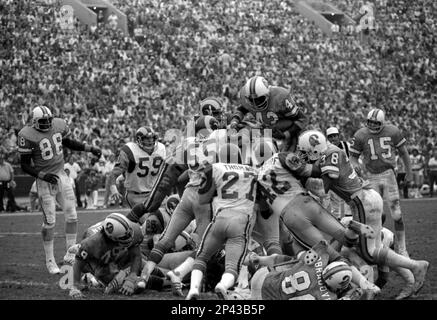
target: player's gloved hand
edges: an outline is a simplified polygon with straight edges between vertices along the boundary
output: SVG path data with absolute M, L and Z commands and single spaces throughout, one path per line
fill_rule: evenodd
M 126 278 L 127 274 L 125 270 L 121 270 L 117 275 L 116 274 L 110 283 L 109 283 L 105 289 L 104 293 L 107 294 L 111 294 L 121 289 L 121 284 L 123 283 Z
M 138 277 L 134 274 L 132 274 L 127 277 L 126 278 L 120 290 L 119 289 L 120 293 L 121 293 L 125 295 L 132 295 L 134 292 L 136 282 Z
M 283 132 L 276 128 L 273 128 L 272 131 L 272 137 L 276 139 L 281 140 L 285 139 L 286 136 L 285 135 Z
M 48 173 L 44 173 L 42 176 L 40 172 L 39 178 L 51 184 L 57 184 L 58 182 L 59 176 L 55 175 L 57 174 Z
M 90 150 L 90 152 L 98 158 L 100 158 L 102 154 L 102 152 L 100 148 L 95 147 L 91 147 Z
M 83 299 L 85 297 L 79 289 L 75 287 L 73 287 L 70 289 L 69 296 L 72 297 L 74 299 Z

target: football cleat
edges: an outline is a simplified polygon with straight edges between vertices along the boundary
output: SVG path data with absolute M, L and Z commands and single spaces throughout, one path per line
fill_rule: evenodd
M 51 260 L 47 260 L 49 261 L 46 261 L 46 266 L 50 274 L 60 274 L 60 270 L 55 261 Z
M 170 270 L 166 275 L 167 277 L 171 282 L 172 291 L 173 295 L 183 297 L 182 287 L 182 283 L 178 273 L 177 275 L 173 270 Z
M 214 292 L 215 290 L 216 295 L 218 296 L 219 300 L 229 300 L 228 294 L 226 288 L 219 282 L 216 286 Z
M 350 229 L 360 235 L 362 235 L 370 239 L 374 239 L 376 235 L 374 230 L 373 229 L 373 228 L 368 225 L 361 223 L 355 220 L 350 220 L 348 227 Z
M 424 284 L 426 275 L 429 267 L 429 262 L 424 260 L 422 260 L 417 262 L 420 264 L 413 272 L 415 280 L 414 289 L 414 294 L 418 294 L 418 293 L 422 288 Z
M 185 300 L 199 300 L 200 296 L 200 294 L 198 290 L 199 289 L 190 289 L 190 290 L 187 295 Z

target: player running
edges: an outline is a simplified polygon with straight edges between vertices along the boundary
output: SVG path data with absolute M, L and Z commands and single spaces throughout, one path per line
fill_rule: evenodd
M 64 119 L 54 118 L 50 109 L 45 106 L 37 106 L 32 110 L 31 123 L 22 128 L 18 135 L 18 150 L 21 156 L 21 166 L 23 171 L 36 178 L 37 191 L 43 216 L 42 235 L 47 268 L 50 274 L 59 274 L 60 270 L 55 260 L 54 253 L 54 229 L 56 221 L 56 201 L 61 205 L 65 218 L 66 249 L 75 244 L 77 235 L 77 224 L 76 201 L 73 186 L 64 170 L 64 163 L 63 148 L 66 147 L 72 150 L 90 152 L 99 158 L 102 154 L 100 149 L 75 140 L 70 137 L 70 130 Z M 71 263 L 75 257 L 67 253 L 64 257 L 64 262 Z

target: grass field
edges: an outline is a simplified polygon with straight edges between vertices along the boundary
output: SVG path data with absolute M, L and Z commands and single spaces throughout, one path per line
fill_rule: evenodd
M 68 299 L 68 291 L 62 290 L 59 285 L 59 281 L 62 275 L 49 275 L 46 270 L 40 230 L 42 220 L 40 213 L 23 213 L 19 214 L 0 214 L 0 299 L 42 299 L 47 300 Z M 417 297 L 410 299 L 427 300 L 437 300 L 437 274 L 435 270 L 437 263 L 437 199 L 421 199 L 419 200 L 406 200 L 401 202 L 406 224 L 407 248 L 412 258 L 429 260 L 430 264 L 425 285 Z M 178 299 L 168 292 L 149 291 L 143 294 L 131 297 L 125 297 L 120 295 L 104 296 L 100 291 L 95 290 L 86 292 L 86 299 L 147 299 L 171 300 Z M 103 219 L 111 210 L 97 210 L 95 211 L 82 211 L 78 212 L 79 220 L 79 236 L 90 225 Z M 65 251 L 65 242 L 63 226 L 64 218 L 60 212 L 57 216 L 57 225 L 55 231 L 55 258 L 61 262 Z M 401 289 L 402 282 L 396 274 L 392 273 L 388 283 L 383 289 L 380 299 L 391 300 Z M 393 221 L 388 217 L 385 226 L 393 231 Z M 210 300 L 213 296 L 208 295 Z

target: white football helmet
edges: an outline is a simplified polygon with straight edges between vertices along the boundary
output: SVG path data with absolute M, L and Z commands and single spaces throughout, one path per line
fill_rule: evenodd
M 370 132 L 374 133 L 378 133 L 383 129 L 385 121 L 385 116 L 384 112 L 380 109 L 375 108 L 370 111 L 367 116 L 366 127 L 368 128 Z
M 299 154 L 304 160 L 309 161 L 314 161 L 318 160 L 327 149 L 328 145 L 327 139 L 324 134 L 319 131 L 315 130 L 309 130 L 304 132 L 299 136 L 297 145 L 297 149 Z
M 352 272 L 351 268 L 348 264 L 343 261 L 336 261 L 327 265 L 322 272 L 322 277 L 327 286 L 334 292 L 337 292 L 346 289 L 350 283 L 352 279 Z
M 261 111 L 265 110 L 268 106 L 268 104 L 270 93 L 269 85 L 267 81 L 264 77 L 258 76 L 254 76 L 249 79 L 243 87 L 240 92 L 240 98 L 244 100 L 247 103 L 252 106 L 255 111 Z
M 180 198 L 178 194 L 173 194 L 168 197 L 166 202 L 165 205 L 166 212 L 171 216 L 179 203 L 180 203 Z
M 120 244 L 123 246 L 130 246 L 133 240 L 133 228 L 131 227 L 131 223 L 127 217 L 122 214 L 118 213 L 110 213 L 106 218 L 103 223 L 103 228 L 105 233 L 111 240 Z
M 52 113 L 48 107 L 44 106 L 36 106 L 32 111 L 31 117 L 32 121 L 32 125 L 36 130 L 44 132 L 49 131 L 52 127 L 52 123 L 53 117 Z

